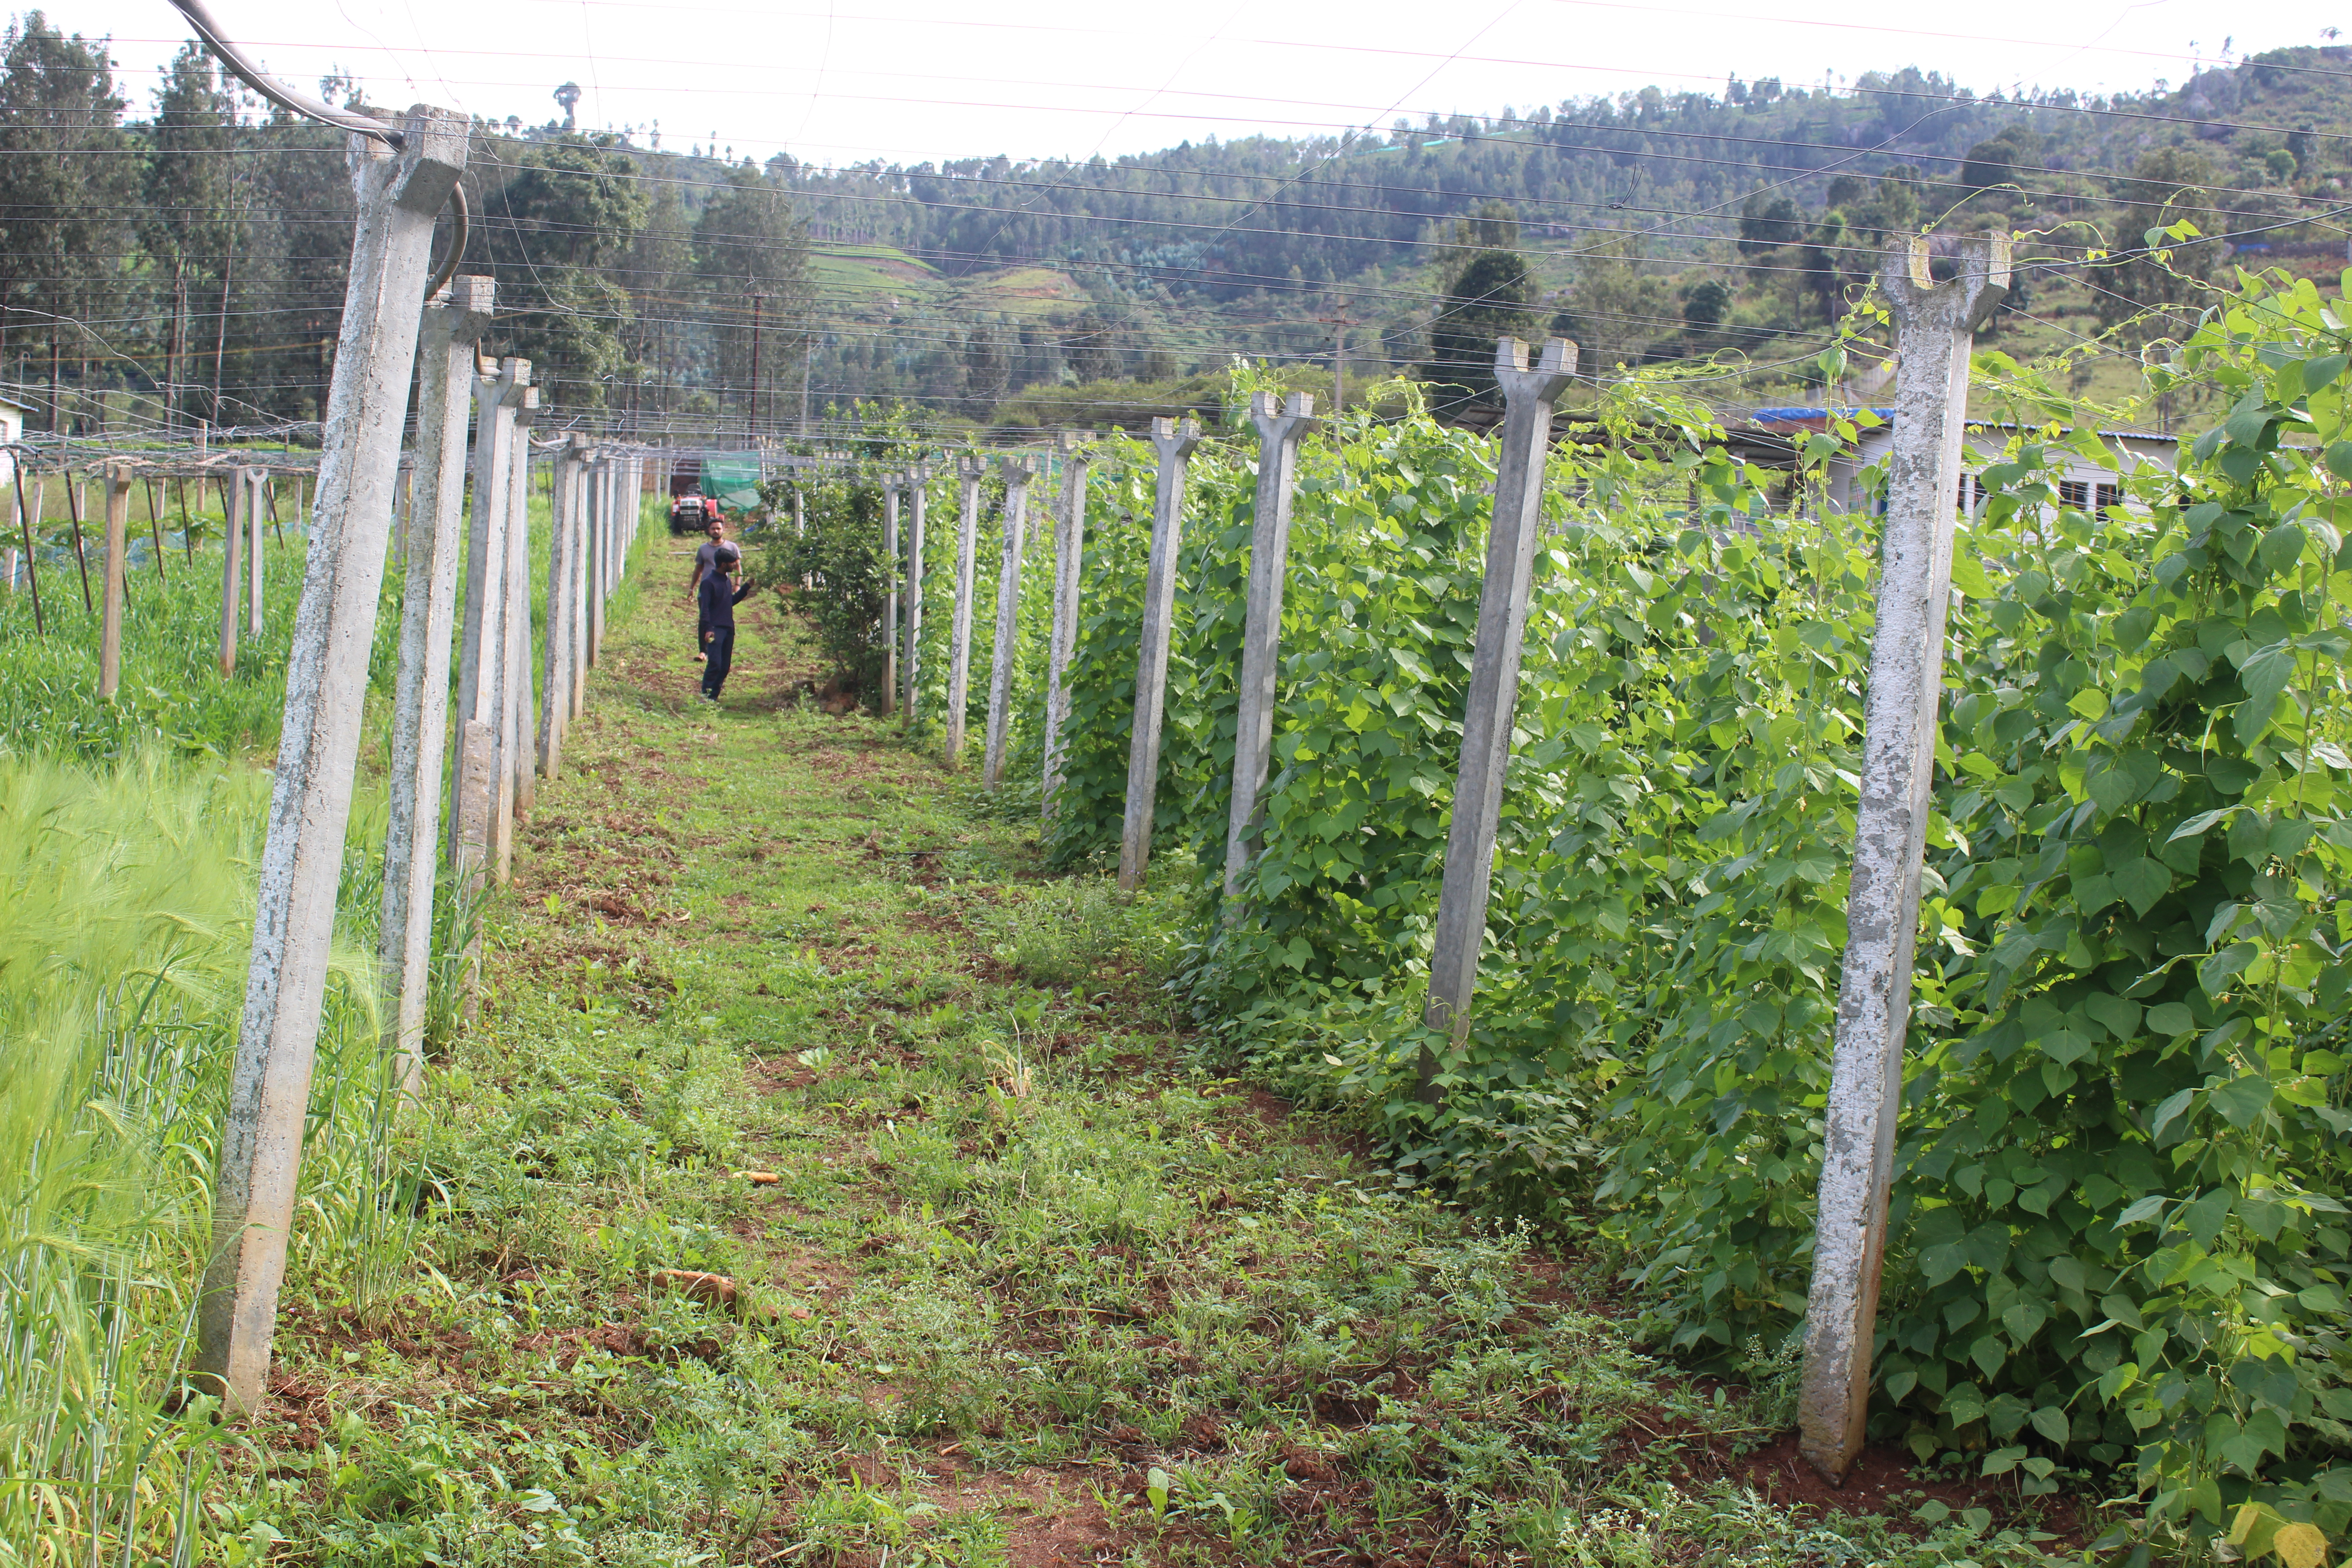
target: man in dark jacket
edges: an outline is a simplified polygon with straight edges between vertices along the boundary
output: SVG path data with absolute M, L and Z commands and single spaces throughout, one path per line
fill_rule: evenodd
M 756 584 L 747 576 L 739 588 L 732 580 L 741 557 L 736 545 L 721 542 L 715 549 L 710 569 L 698 584 L 698 642 L 705 658 L 700 690 L 705 700 L 717 701 L 730 668 L 735 632 L 733 607 L 751 593 Z

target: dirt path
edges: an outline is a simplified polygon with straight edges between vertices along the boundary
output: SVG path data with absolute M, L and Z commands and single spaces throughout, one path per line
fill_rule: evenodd
M 614 634 L 593 710 L 521 838 L 514 893 L 494 911 L 485 1019 L 438 1075 L 418 1152 L 432 1180 L 409 1242 L 432 1267 L 398 1289 L 316 1302 L 288 1344 L 256 1485 L 298 1558 L 335 1563 L 1588 1563 L 1781 1558 L 1806 1527 L 1759 1500 L 1706 1482 L 1756 1430 L 1738 1405 L 1661 1375 L 1521 1237 L 1395 1192 L 1332 1129 L 1201 1066 L 1156 982 L 1173 953 L 1174 908 L 1039 875 L 1030 824 L 992 820 L 887 723 L 795 702 L 817 671 L 772 596 L 749 604 L 730 692 L 716 711 L 697 703 L 686 606 L 654 596 Z M 1866 1521 L 1839 1537 L 1881 1556 L 1901 1539 Z

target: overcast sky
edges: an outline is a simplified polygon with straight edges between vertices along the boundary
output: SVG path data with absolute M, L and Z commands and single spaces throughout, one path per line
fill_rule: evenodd
M 2276 47 L 2315 43 L 2341 13 L 2311 0 L 2224 5 L 2210 0 L 2005 0 L 1942 9 L 1839 0 L 1696 0 L 1654 6 L 1604 0 L 1209 0 L 1195 7 L 1052 0 L 992 5 L 947 0 L 210 0 L 216 19 L 278 73 L 309 86 L 337 69 L 359 78 L 370 100 L 401 106 L 421 100 L 492 118 L 540 122 L 560 113 L 549 95 L 563 80 L 578 82 L 582 126 L 653 130 L 667 148 L 711 147 L 761 158 L 782 148 L 809 162 L 1116 154 L 1214 136 L 1325 133 L 1429 112 L 1497 112 L 1643 86 L 1717 91 L 1728 75 L 1816 85 L 1908 65 L 1937 70 L 1979 92 L 2024 85 L 2108 91 L 2185 79 L 2197 66 Z M 134 113 L 147 110 L 156 71 L 188 32 L 166 0 L 93 0 L 52 8 L 56 25 L 111 39 Z

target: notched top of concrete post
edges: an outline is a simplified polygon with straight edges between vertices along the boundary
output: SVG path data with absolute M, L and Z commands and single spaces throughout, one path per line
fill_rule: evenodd
M 401 164 L 394 181 L 393 198 L 396 205 L 412 212 L 434 216 L 440 211 L 466 167 L 469 122 L 465 115 L 423 104 L 413 105 L 403 125 L 404 146 L 397 155 Z
M 1196 421 L 1188 417 L 1180 423 L 1169 417 L 1153 417 L 1150 438 L 1163 458 L 1188 455 L 1197 445 L 1200 439 L 1200 428 Z
M 959 454 L 956 460 L 958 473 L 961 478 L 976 480 L 984 477 L 987 465 L 985 457 L 977 453 Z
M 1979 236 L 1918 235 L 1894 238 L 1883 258 L 1880 279 L 1896 327 L 1937 324 L 1969 331 L 1981 325 L 2007 295 L 2011 273 L 2011 238 L 2003 231 Z
M 1314 396 L 1311 393 L 1293 392 L 1284 401 L 1272 393 L 1260 392 L 1253 395 L 1252 406 L 1252 419 L 1263 426 L 1265 422 L 1278 418 L 1307 420 L 1314 418 Z
M 1285 402 L 1273 394 L 1261 392 L 1253 395 L 1252 419 L 1265 439 L 1278 439 L 1281 426 L 1289 421 L 1310 426 L 1316 422 L 1313 394 L 1292 392 Z
M 519 425 L 527 426 L 534 422 L 540 408 L 540 390 L 534 386 L 524 386 L 515 416 Z
M 530 387 L 532 366 L 529 360 L 511 356 L 500 360 L 498 384 L 500 402 L 507 406 L 519 407 L 525 405 L 526 395 L 535 397 L 535 392 Z
M 463 275 L 452 279 L 428 303 L 429 310 L 446 314 L 453 342 L 463 342 L 476 339 L 488 325 L 494 310 L 495 281 L 490 276 Z
M 1038 468 L 1037 458 L 1033 453 L 1007 454 L 999 459 L 999 477 L 1009 486 L 1026 484 L 1034 479 Z
M 1544 341 L 1530 367 L 1528 345 L 1517 338 L 1498 338 L 1496 358 L 1496 381 L 1507 400 L 1530 395 L 1548 401 L 1558 397 L 1573 376 L 1578 361 L 1579 349 L 1573 342 L 1554 336 Z
M 1088 430 L 1065 430 L 1058 433 L 1056 440 L 1056 450 L 1063 456 L 1075 456 L 1095 440 L 1095 432 Z

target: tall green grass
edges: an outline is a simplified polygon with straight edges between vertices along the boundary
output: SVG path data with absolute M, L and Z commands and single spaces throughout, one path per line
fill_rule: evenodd
M 219 1438 L 207 1401 L 173 1410 L 209 1230 L 209 1189 L 250 943 L 253 861 L 267 816 L 268 776 L 247 769 L 194 769 L 151 752 L 108 769 L 50 758 L 0 758 L 0 1564 L 210 1561 L 200 1499 Z M 367 1258 L 381 1252 L 389 1217 L 388 1100 L 376 1056 L 372 993 L 356 919 L 342 933 L 321 1037 L 289 1289 L 352 1292 Z M 373 918 L 376 858 L 362 851 L 347 863 L 342 908 Z M 355 815 L 353 845 L 381 839 L 380 804 Z

